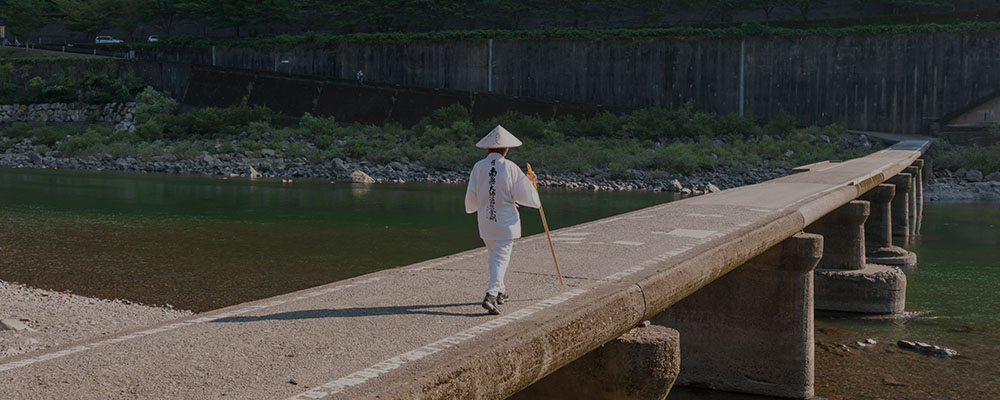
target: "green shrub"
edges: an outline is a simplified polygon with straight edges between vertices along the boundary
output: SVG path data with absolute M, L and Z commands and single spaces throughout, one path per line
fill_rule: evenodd
M 258 141 L 249 139 L 245 139 L 240 141 L 238 146 L 240 151 L 257 151 L 265 148 L 264 144 L 263 144 Z
M 164 131 L 165 129 L 163 123 L 155 119 L 147 119 L 146 121 L 139 123 L 136 127 L 135 136 L 145 141 L 150 141 L 159 139 L 164 137 Z
M 46 126 L 39 126 L 31 130 L 32 143 L 38 145 L 45 145 L 51 147 L 56 145 L 56 143 L 66 139 L 66 134 L 64 130 L 56 126 Z
M 255 122 L 268 124 L 280 122 L 284 116 L 263 106 L 234 105 L 224 108 L 206 108 L 176 115 L 162 114 L 154 114 L 149 116 L 149 120 L 155 120 L 164 126 L 163 138 L 184 139 L 194 137 L 213 138 L 237 135 L 249 129 L 250 124 Z M 261 134 L 265 125 L 256 124 L 257 134 Z
M 36 76 L 28 80 L 27 85 L 27 95 L 30 103 L 38 102 L 43 100 L 42 94 L 43 90 L 46 86 L 45 80 L 39 76 Z
M 299 126 L 303 129 L 304 133 L 315 136 L 325 136 L 327 137 L 335 135 L 337 126 L 334 117 L 316 117 L 307 112 L 302 115 L 299 122 Z
M 14 122 L 8 127 L 0 131 L 0 135 L 11 138 L 18 139 L 26 138 L 32 136 L 32 130 L 41 124 L 35 122 Z
M 126 158 L 135 154 L 136 152 L 136 147 L 129 143 L 125 142 L 113 142 L 106 144 L 107 148 L 106 152 L 110 154 L 114 159 L 121 159 Z
M 135 102 L 137 103 L 136 110 L 136 114 L 172 114 L 176 112 L 178 108 L 178 103 L 173 99 L 163 95 L 148 85 L 140 93 L 135 96 Z
M 60 152 L 67 156 L 77 156 L 96 153 L 105 150 L 103 146 L 102 133 L 99 128 L 91 128 L 86 130 L 83 134 L 73 136 L 68 139 L 59 146 Z
M 77 91 L 79 96 L 79 101 L 88 104 L 105 104 L 115 102 L 127 102 L 132 100 L 136 94 L 145 87 L 144 83 L 129 73 L 114 77 L 102 72 L 102 74 L 95 74 L 86 76 L 79 84 Z
M 50 84 L 41 89 L 41 98 L 38 102 L 45 103 L 69 103 L 77 101 L 77 95 L 72 87 L 61 84 Z
M 137 158 L 144 160 L 152 160 L 165 154 L 165 148 L 163 142 L 159 141 L 155 141 L 153 142 L 143 142 L 138 144 L 135 153 Z
M 996 144 L 988 147 L 982 146 L 955 146 L 936 154 L 934 157 L 935 168 L 939 168 L 949 169 L 953 171 L 962 168 L 979 170 L 985 174 L 1000 171 L 1000 144 Z
M 192 160 L 200 156 L 205 149 L 204 145 L 199 143 L 187 140 L 175 141 L 172 147 L 166 150 L 171 154 L 175 156 L 176 158 L 184 160 Z
M 783 110 L 779 112 L 778 116 L 770 120 L 763 128 L 763 133 L 769 135 L 783 136 L 795 129 L 796 121 L 792 115 Z

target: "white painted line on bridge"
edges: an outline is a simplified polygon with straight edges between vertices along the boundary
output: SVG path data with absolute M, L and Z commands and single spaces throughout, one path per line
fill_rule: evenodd
M 715 234 L 718 231 L 705 230 L 683 229 L 675 229 L 667 233 L 667 235 L 682 237 L 695 238 L 702 239 L 707 238 Z
M 593 234 L 593 232 L 561 232 L 556 234 L 556 235 L 563 236 L 587 236 Z
M 720 218 L 724 216 L 723 215 L 717 214 L 704 214 L 694 213 L 690 213 L 686 215 L 688 216 L 697 217 L 716 218 Z
M 665 253 L 671 256 L 675 256 L 683 253 L 691 249 L 693 247 L 684 247 L 669 251 Z
M 372 277 L 353 283 L 340 285 L 307 292 L 293 298 L 269 301 L 265 303 L 250 306 L 235 310 L 201 317 L 145 330 L 125 335 L 110 338 L 89 344 L 74 347 L 36 357 L 0 365 L 0 372 L 11 370 L 40 362 L 59 358 L 111 344 L 115 344 L 180 328 L 230 317 L 280 305 L 306 299 L 381 280 L 381 277 Z
M 537 312 L 562 303 L 587 291 L 586 289 L 575 289 L 542 301 L 504 316 L 499 317 L 410 351 L 390 358 L 364 369 L 335 380 L 331 381 L 289 398 L 289 400 L 321 399 L 385 374 L 400 367 L 406 363 L 420 360 L 426 357 L 453 347 L 458 344 L 472 339 L 483 333 L 486 333 L 529 316 Z
M 575 237 L 554 237 L 550 239 L 554 242 L 555 242 L 578 243 L 583 241 L 584 239 L 585 238 Z
M 445 265 L 453 262 L 485 255 L 488 252 L 484 249 L 480 249 L 460 256 L 447 256 L 444 258 L 421 265 L 411 268 L 403 268 L 404 271 L 420 272 L 430 268 L 433 268 Z
M 641 219 L 646 219 L 655 218 L 655 216 L 651 215 L 643 215 L 639 216 L 632 216 L 627 219 L 634 219 L 632 220 Z
M 615 241 L 614 244 L 618 244 L 632 246 L 641 246 L 645 244 L 641 242 L 623 241 Z
M 775 210 L 770 209 L 754 208 L 750 208 L 749 211 L 760 212 L 769 213 Z

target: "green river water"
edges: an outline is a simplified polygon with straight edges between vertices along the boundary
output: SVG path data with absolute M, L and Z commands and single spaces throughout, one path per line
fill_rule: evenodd
M 464 185 L 420 184 L 358 185 L 311 181 L 289 183 L 183 176 L 18 169 L 0 169 L 0 279 L 101 298 L 121 298 L 148 304 L 170 304 L 180 308 L 204 311 L 332 282 L 383 269 L 397 267 L 482 246 L 474 215 L 464 213 Z M 673 194 L 641 192 L 627 193 L 551 190 L 542 189 L 550 227 L 555 229 L 658 204 L 675 198 Z M 536 209 L 521 208 L 524 235 L 543 232 Z
M 311 181 L 291 183 L 202 177 L 0 168 L 0 279 L 95 297 L 128 299 L 148 304 L 171 304 L 180 308 L 203 311 L 331 282 L 386 268 L 396 267 L 481 246 L 474 216 L 463 213 L 464 185 L 408 184 L 357 185 Z M 986 204 L 926 204 L 921 235 L 908 243 L 898 243 L 919 254 L 919 266 L 908 273 L 907 318 L 887 319 L 821 318 L 815 326 L 890 343 L 902 338 L 929 342 L 971 354 L 974 360 L 1000 360 L 1000 206 Z M 551 228 L 560 228 L 676 199 L 670 194 L 642 192 L 600 192 L 542 189 Z M 525 236 L 543 231 L 536 210 L 521 208 Z M 998 364 L 985 361 L 979 381 L 994 385 L 1000 383 Z

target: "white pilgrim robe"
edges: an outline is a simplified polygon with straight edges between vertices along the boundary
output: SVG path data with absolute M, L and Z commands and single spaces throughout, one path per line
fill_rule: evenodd
M 539 196 L 532 183 L 518 166 L 497 153 L 490 153 L 487 157 L 475 164 L 471 173 L 465 199 L 466 213 L 478 212 L 478 225 L 481 238 L 485 240 L 511 240 L 522 236 L 519 215 L 516 208 L 518 204 L 536 208 L 541 206 Z

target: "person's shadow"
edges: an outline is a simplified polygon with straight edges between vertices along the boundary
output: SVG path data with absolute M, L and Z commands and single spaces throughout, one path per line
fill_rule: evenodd
M 477 306 L 481 303 L 454 303 L 452 304 L 420 305 L 410 306 L 370 307 L 360 307 L 337 309 L 321 309 L 294 311 L 257 316 L 238 316 L 221 318 L 210 321 L 216 323 L 239 322 L 253 322 L 269 320 L 287 320 L 354 317 L 416 314 L 467 317 L 476 317 L 488 315 L 483 311 L 464 313 L 433 310 L 440 308 L 447 308 Z

